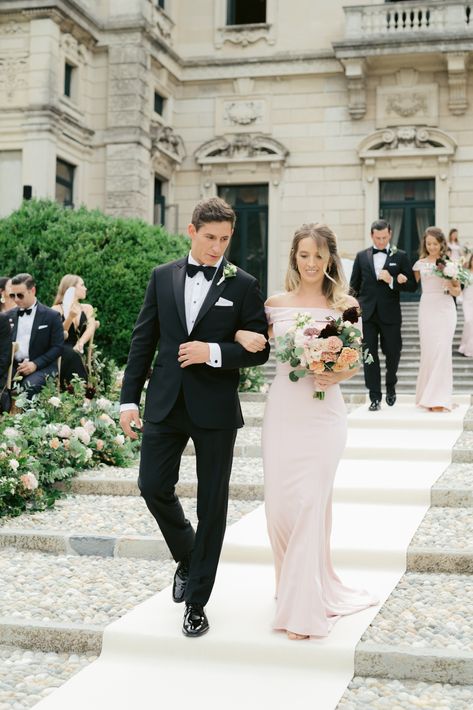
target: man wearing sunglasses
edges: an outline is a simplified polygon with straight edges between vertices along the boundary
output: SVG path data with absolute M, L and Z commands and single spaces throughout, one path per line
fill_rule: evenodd
M 24 273 L 14 276 L 11 281 L 10 297 L 15 300 L 16 306 L 9 314 L 12 325 L 12 337 L 20 346 L 15 354 L 14 375 L 20 379 L 22 388 L 26 389 L 29 398 L 40 391 L 44 385 L 48 376 L 56 376 L 58 369 L 58 359 L 62 354 L 64 343 L 64 335 L 60 313 L 41 304 L 36 297 L 36 287 L 34 279 L 30 274 Z

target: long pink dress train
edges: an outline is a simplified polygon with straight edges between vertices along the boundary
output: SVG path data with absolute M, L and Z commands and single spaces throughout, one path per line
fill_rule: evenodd
M 263 454 L 267 526 L 273 552 L 276 577 L 276 611 L 273 628 L 313 636 L 326 636 L 338 618 L 361 610 L 378 602 L 365 591 L 355 591 L 344 586 L 333 569 L 330 550 L 332 495 L 335 473 L 346 443 L 347 425 L 346 407 L 339 386 L 335 385 L 327 389 L 325 399 L 321 401 L 313 398 L 313 381 L 310 376 L 293 383 L 288 379 L 289 365 L 278 362 L 275 378 L 269 390 L 263 425 Z M 327 316 L 338 317 L 337 311 L 327 309 L 272 307 L 267 309 L 268 321 L 273 324 L 275 338 L 284 335 L 293 324 L 295 315 L 300 312 L 308 312 L 323 324 Z
M 445 280 L 432 273 L 434 265 L 426 261 L 419 260 L 413 265 L 413 270 L 420 272 L 422 291 L 419 308 L 420 362 L 416 390 L 416 405 L 424 408 L 441 407 L 451 410 L 453 406 L 453 380 L 452 347 L 457 318 L 454 300 L 450 295 L 443 292 L 447 284 Z
M 464 325 L 461 342 L 459 348 L 459 352 L 468 357 L 473 357 L 473 283 L 464 289 L 463 294 L 463 299 Z

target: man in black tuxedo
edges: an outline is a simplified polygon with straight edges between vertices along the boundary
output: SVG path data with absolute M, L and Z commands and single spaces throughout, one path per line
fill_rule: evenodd
M 376 220 L 371 227 L 371 236 L 374 246 L 357 253 L 354 263 L 350 283 L 352 293 L 359 301 L 362 311 L 364 343 L 373 357 L 373 363 L 364 365 L 365 384 L 368 390 L 371 403 L 369 407 L 370 411 L 379 411 L 382 397 L 380 366 L 378 352 L 378 338 L 380 338 L 381 349 L 386 359 L 386 401 L 389 406 L 394 406 L 396 399 L 397 372 L 402 348 L 401 325 L 400 291 L 415 291 L 417 286 L 407 254 L 403 251 L 390 246 L 392 232 L 390 224 L 384 220 Z
M 141 428 L 138 407 L 143 387 L 158 345 L 159 349 L 149 382 L 146 398 L 139 478 L 140 491 L 161 530 L 177 566 L 172 593 L 175 602 L 186 602 L 183 631 L 186 636 L 200 636 L 208 630 L 209 624 L 204 610 L 213 586 L 225 530 L 229 484 L 236 431 L 244 425 L 238 396 L 239 368 L 263 364 L 268 358 L 267 326 L 262 296 L 255 278 L 227 262 L 223 255 L 230 242 L 235 222 L 235 214 L 230 206 L 218 197 L 199 202 L 194 210 L 188 231 L 192 244 L 188 257 L 154 268 L 134 330 L 121 393 L 121 425 L 126 435 L 137 438 L 131 427 Z M 198 484 L 197 503 L 198 523 L 196 532 L 186 518 L 175 492 L 181 457 L 190 437 L 195 445 Z M 233 340 L 238 329 L 255 331 L 265 336 L 264 349 L 252 354 Z
M 9 319 L 7 315 L 3 313 L 0 313 L 0 414 L 4 411 L 8 411 L 10 407 L 10 401 L 9 394 L 6 389 L 7 378 L 11 360 L 12 341 L 11 336 L 11 328 Z
M 12 278 L 10 292 L 18 307 L 8 312 L 12 325 L 12 340 L 18 342 L 20 348 L 15 352 L 14 374 L 21 375 L 21 387 L 25 389 L 29 398 L 38 393 L 44 385 L 48 376 L 55 376 L 58 371 L 58 359 L 62 353 L 64 345 L 64 333 L 60 314 L 56 311 L 41 304 L 36 298 L 36 287 L 34 279 L 30 274 L 22 273 Z

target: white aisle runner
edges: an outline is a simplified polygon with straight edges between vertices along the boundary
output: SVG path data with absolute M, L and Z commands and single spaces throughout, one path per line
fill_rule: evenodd
M 196 710 L 253 710 L 257 708 L 287 709 L 292 702 L 307 702 L 313 710 L 334 710 L 353 674 L 355 645 L 380 608 L 374 607 L 338 621 L 329 638 L 290 642 L 283 633 L 271 631 L 274 585 L 270 551 L 262 506 L 228 529 L 214 592 L 207 609 L 211 626 L 210 633 L 199 639 L 186 639 L 181 632 L 183 606 L 172 603 L 169 587 L 106 628 L 101 657 L 36 706 L 35 710 L 152 710 L 184 706 Z M 458 406 L 452 413 L 428 413 L 415 409 L 412 397 L 400 396 L 395 407 L 372 413 L 364 406 L 350 413 L 348 445 L 338 471 L 335 485 L 332 545 L 335 566 L 344 583 L 371 590 L 383 603 L 405 571 L 407 547 L 430 504 L 430 489 L 451 459 L 451 449 L 462 430 L 469 397 L 455 396 Z

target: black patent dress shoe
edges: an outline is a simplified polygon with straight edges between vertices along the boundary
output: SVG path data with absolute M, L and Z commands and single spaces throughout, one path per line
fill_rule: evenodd
M 396 400 L 396 393 L 390 393 L 386 395 L 386 402 L 388 406 L 392 406 L 395 404 Z
M 181 561 L 178 564 L 174 577 L 172 589 L 172 598 L 175 603 L 183 603 L 189 574 L 189 568 L 188 564 Z
M 202 605 L 191 603 L 186 603 L 186 606 L 183 623 L 183 634 L 189 637 L 197 637 L 206 633 L 209 629 L 209 623 Z
M 377 411 L 381 409 L 380 401 L 378 400 L 373 400 L 370 405 L 369 407 L 369 411 Z

